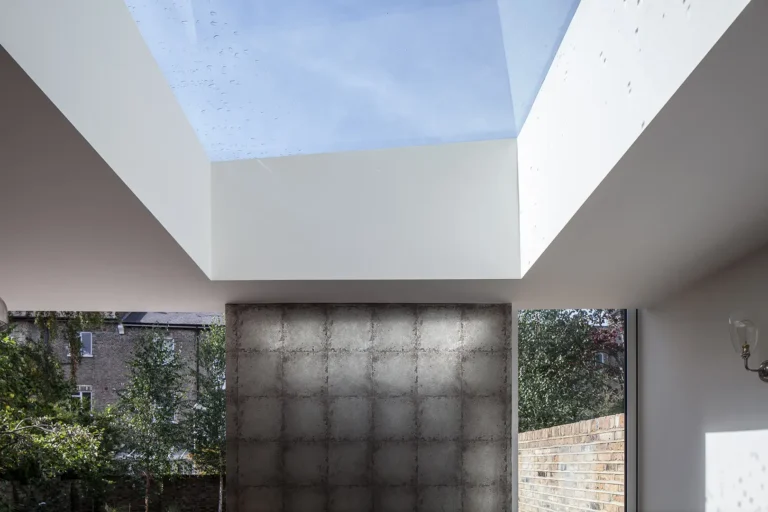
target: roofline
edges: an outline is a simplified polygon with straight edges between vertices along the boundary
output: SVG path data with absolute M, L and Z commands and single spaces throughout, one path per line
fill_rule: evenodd
M 126 327 L 147 328 L 157 328 L 190 329 L 188 330 L 199 329 L 206 329 L 213 324 L 208 323 L 190 324 L 136 323 L 130 322 L 123 322 L 118 316 L 110 318 L 104 318 L 104 324 L 121 324 Z M 26 311 L 9 311 L 9 317 L 11 320 L 35 322 L 34 314 Z
M 152 324 L 144 323 L 133 323 L 119 322 L 125 327 L 148 328 L 163 328 L 186 329 L 206 329 L 212 324 L 168 324 L 156 323 Z

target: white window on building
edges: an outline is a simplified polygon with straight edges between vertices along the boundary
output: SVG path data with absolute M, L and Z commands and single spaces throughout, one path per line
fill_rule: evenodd
M 89 332 L 80 332 L 81 350 L 81 355 L 84 357 L 93 357 L 93 333 Z
M 92 385 L 77 385 L 77 392 L 72 395 L 73 399 L 79 401 L 81 408 L 87 411 L 92 410 Z

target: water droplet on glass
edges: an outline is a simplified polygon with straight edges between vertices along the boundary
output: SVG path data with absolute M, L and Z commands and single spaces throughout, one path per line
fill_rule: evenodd
M 216 34 L 212 37 L 215 39 L 219 38 L 219 36 L 220 35 Z
M 217 22 L 215 21 L 211 21 L 210 24 L 212 26 L 217 26 Z
M 216 16 L 217 14 L 217 12 L 215 11 L 210 11 L 210 15 L 212 16 Z

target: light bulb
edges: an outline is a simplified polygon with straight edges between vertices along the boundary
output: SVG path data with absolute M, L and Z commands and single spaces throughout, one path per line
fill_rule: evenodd
M 743 313 L 738 312 L 731 315 L 729 319 L 729 325 L 731 337 L 731 341 L 734 349 L 737 353 L 742 354 L 744 345 L 748 345 L 750 350 L 754 350 L 758 343 L 758 329 L 753 322 L 746 317 Z

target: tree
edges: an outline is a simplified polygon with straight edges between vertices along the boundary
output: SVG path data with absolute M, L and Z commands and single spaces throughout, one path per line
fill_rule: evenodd
M 623 313 L 619 310 L 525 310 L 520 312 L 518 320 L 519 348 L 519 428 L 522 432 L 594 418 L 623 408 Z M 605 354 L 606 358 L 600 358 L 598 354 Z
M 591 324 L 595 327 L 592 332 L 592 338 L 596 352 L 605 355 L 599 365 L 601 373 L 609 380 L 608 405 L 606 412 L 611 414 L 624 412 L 624 395 L 626 384 L 626 357 L 625 334 L 625 315 L 624 310 L 608 309 L 606 310 L 590 310 Z
M 77 372 L 82 361 L 82 345 L 80 336 L 81 332 L 95 329 L 102 326 L 106 317 L 104 313 L 96 312 L 48 311 L 37 311 L 35 315 L 35 324 L 41 329 L 45 345 L 50 346 L 50 340 L 57 337 L 60 330 L 68 346 L 70 361 L 70 380 L 73 384 L 77 384 Z
M 191 454 L 196 469 L 203 474 L 215 474 L 219 476 L 219 494 L 218 511 L 222 512 L 226 457 L 226 383 L 225 379 L 226 367 L 225 331 L 224 325 L 214 324 L 201 336 L 198 351 L 198 370 L 192 374 L 197 380 L 198 393 L 196 402 L 187 417 L 187 429 L 192 440 Z
M 144 483 L 144 494 L 145 512 L 149 512 L 151 487 L 156 478 L 181 473 L 186 466 L 186 461 L 179 458 L 179 450 L 183 443 L 181 426 L 177 419 L 184 401 L 184 368 L 173 344 L 168 341 L 165 331 L 154 329 L 138 337 L 133 358 L 129 363 L 129 384 L 119 397 L 117 411 L 123 430 L 122 456 L 127 473 L 140 478 Z
M 19 344 L 3 332 L 0 336 L 0 478 L 14 482 L 18 481 L 35 483 L 39 486 L 64 474 L 74 474 L 88 481 L 99 478 L 98 474 L 113 458 L 107 439 L 105 423 L 101 418 L 86 417 L 81 410 L 72 407 L 71 389 L 51 351 L 39 343 L 32 342 Z

